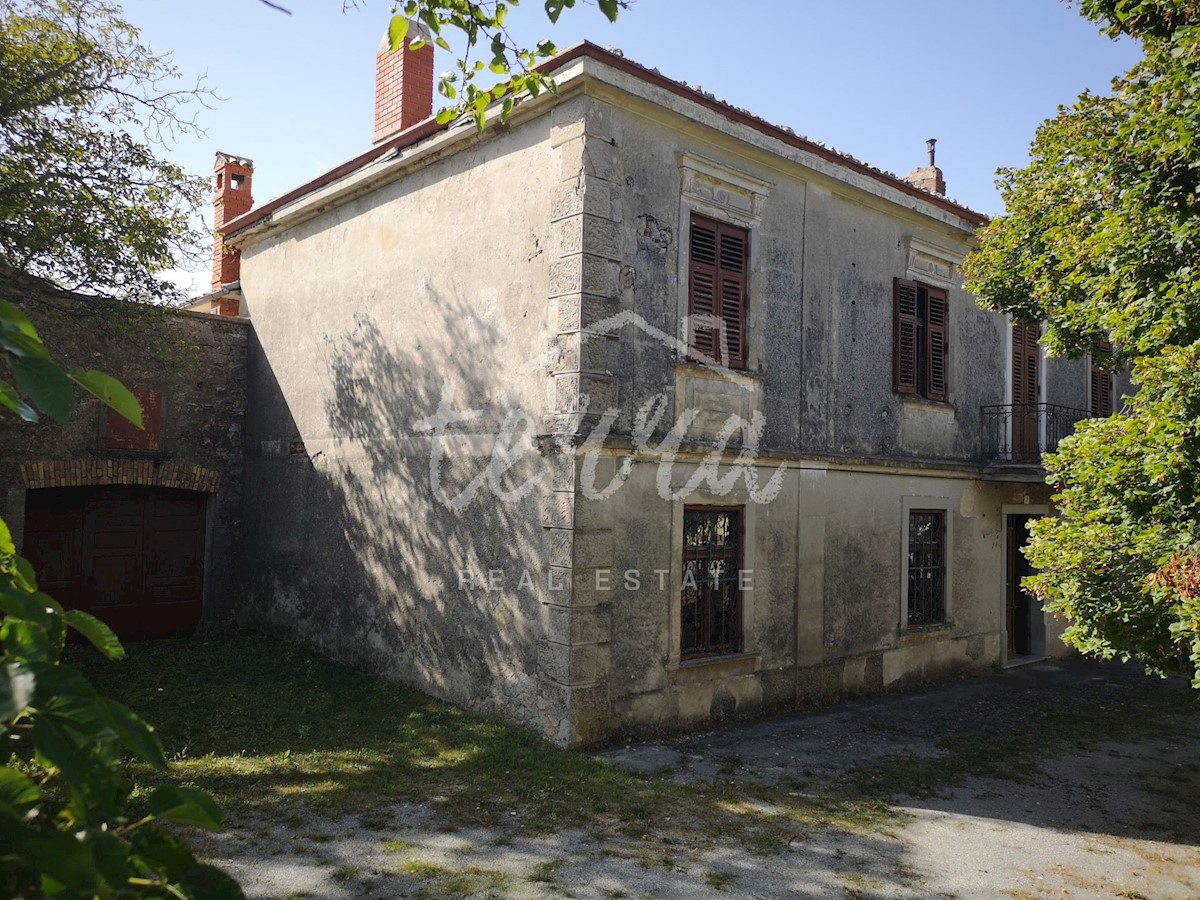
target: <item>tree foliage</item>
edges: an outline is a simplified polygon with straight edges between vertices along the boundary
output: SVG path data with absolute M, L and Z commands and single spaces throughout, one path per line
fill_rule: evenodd
M 410 29 L 410 20 L 417 21 L 426 28 L 437 45 L 448 51 L 452 49 L 444 35 L 449 31 L 459 32 L 465 40 L 463 55 L 455 61 L 456 70 L 438 75 L 437 91 L 454 104 L 439 111 L 437 120 L 444 123 L 464 114 L 472 115 L 478 129 L 484 127 L 486 110 L 495 102 L 502 101 L 501 121 L 506 121 L 514 106 L 516 97 L 524 91 L 535 97 L 543 90 L 557 91 L 554 81 L 536 68 L 541 61 L 553 56 L 558 50 L 549 39 L 540 41 L 533 48 L 523 48 L 514 41 L 507 28 L 508 14 L 520 0 L 496 0 L 492 3 L 473 0 L 404 0 L 402 11 L 393 14 L 388 31 L 390 46 L 394 50 L 401 46 Z M 543 0 L 545 14 L 553 25 L 563 12 L 574 7 L 577 0 Z M 621 8 L 627 5 L 627 0 L 597 0 L 597 6 L 610 22 L 615 21 Z M 490 88 L 480 88 L 475 83 L 476 76 L 487 71 L 504 79 Z M 425 39 L 418 38 L 410 42 L 410 49 L 420 49 Z
M 179 86 L 179 75 L 167 57 L 155 54 L 140 41 L 137 31 L 120 17 L 119 10 L 100 0 L 0 0 L 0 274 L 13 272 L 45 279 L 74 291 L 143 300 L 171 297 L 173 288 L 155 276 L 192 253 L 201 239 L 192 222 L 207 183 L 161 157 L 162 144 L 177 130 L 193 127 L 185 112 L 203 92 Z
M 1140 38 L 1144 57 L 1104 95 L 1086 93 L 1038 129 L 1026 168 L 1000 171 L 1005 212 L 982 230 L 980 248 L 966 263 L 968 286 L 986 306 L 1044 325 L 1043 343 L 1051 354 L 1074 356 L 1100 353 L 1111 340 L 1111 364 L 1129 364 L 1140 389 L 1114 417 L 1082 423 L 1046 462 L 1051 483 L 1058 488 L 1059 517 L 1035 524 L 1028 555 L 1040 572 L 1029 583 L 1048 605 L 1071 620 L 1065 640 L 1087 653 L 1138 659 L 1160 673 L 1186 666 L 1200 673 L 1200 598 L 1195 585 L 1200 566 L 1200 442 L 1200 83 L 1200 4 L 1192 0 L 1084 0 L 1080 10 L 1110 35 Z
M 532 47 L 522 47 L 508 31 L 509 15 L 521 0 L 398 0 L 392 4 L 392 15 L 387 31 L 391 49 L 396 51 L 411 34 L 414 21 L 425 28 L 429 39 L 448 52 L 454 52 L 450 40 L 461 38 L 464 45 L 461 56 L 455 59 L 455 69 L 438 75 L 437 89 L 451 104 L 439 111 L 437 121 L 445 123 L 464 115 L 470 115 L 480 130 L 484 127 L 487 109 L 494 103 L 501 102 L 500 121 L 506 121 L 522 91 L 536 97 L 544 90 L 557 91 L 554 80 L 540 71 L 538 65 L 558 52 L 555 44 L 546 38 Z M 551 25 L 557 23 L 563 12 L 575 8 L 577 0 L 539 0 Z M 614 22 L 621 10 L 628 7 L 630 0 L 595 0 L 595 4 L 609 22 Z M 480 88 L 475 82 L 476 77 L 487 72 L 504 79 L 490 88 Z M 259 0 L 265 5 L 290 14 L 290 9 L 276 0 Z M 424 35 L 410 39 L 410 49 L 419 50 L 427 43 Z M 360 0 L 343 0 L 343 10 L 359 7 Z

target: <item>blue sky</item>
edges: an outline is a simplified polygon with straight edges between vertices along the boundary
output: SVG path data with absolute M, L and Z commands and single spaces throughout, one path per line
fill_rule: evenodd
M 1139 56 L 1135 43 L 1109 41 L 1073 9 L 1056 0 L 860 0 L 833 4 L 824 0 L 638 0 L 612 25 L 586 0 L 551 27 L 538 0 L 527 0 L 510 17 L 516 39 L 531 43 L 546 36 L 562 48 L 582 39 L 621 48 L 627 57 L 714 93 L 717 97 L 886 170 L 902 174 L 923 163 L 926 137 L 938 137 L 938 164 L 944 169 L 950 197 L 988 214 L 1002 211 L 993 176 L 997 167 L 1022 165 L 1036 125 L 1085 89 L 1106 91 L 1112 76 L 1127 69 Z M 204 5 L 168 0 L 124 0 L 125 15 L 155 51 L 170 52 L 183 73 L 202 76 L 219 98 L 198 117 L 206 135 L 179 139 L 166 154 L 195 173 L 209 173 L 217 149 L 255 159 L 254 198 L 260 204 L 370 147 L 372 128 L 374 54 L 389 18 L 388 0 L 360 0 L 358 9 L 343 14 L 341 0 L 278 0 L 293 11 L 285 16 L 253 0 L 208 0 Z M 208 288 L 206 270 L 190 279 L 196 293 Z M 451 69 L 451 57 L 439 49 L 437 71 Z

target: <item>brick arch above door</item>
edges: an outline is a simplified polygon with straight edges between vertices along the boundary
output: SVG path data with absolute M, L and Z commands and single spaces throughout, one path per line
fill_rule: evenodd
M 89 459 L 49 461 L 21 464 L 21 474 L 26 489 L 103 485 L 140 485 L 181 489 L 215 494 L 221 483 L 221 473 L 217 470 L 195 465 L 185 465 L 147 460 Z

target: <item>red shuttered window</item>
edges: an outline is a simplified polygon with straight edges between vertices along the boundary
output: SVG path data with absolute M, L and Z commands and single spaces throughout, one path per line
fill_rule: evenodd
M 689 256 L 688 343 L 689 355 L 700 362 L 718 362 L 731 368 L 745 368 L 747 361 L 747 277 L 749 266 L 749 232 L 745 229 L 693 214 L 690 225 Z
M 946 400 L 948 389 L 948 300 L 944 291 L 896 277 L 893 295 L 894 330 L 893 385 L 895 392 L 919 395 L 932 400 Z

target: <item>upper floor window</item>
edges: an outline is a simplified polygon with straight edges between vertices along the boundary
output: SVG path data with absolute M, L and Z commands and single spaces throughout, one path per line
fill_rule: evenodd
M 946 291 L 897 277 L 894 281 L 894 348 L 893 371 L 894 390 L 899 393 L 914 394 L 942 402 L 947 397 L 947 357 L 948 353 L 947 326 L 948 303 Z
M 1090 368 L 1090 408 L 1091 416 L 1095 418 L 1107 418 L 1113 414 L 1113 374 L 1111 370 L 1099 366 L 1094 356 Z M 1100 353 L 1106 355 L 1111 352 L 1111 345 L 1104 341 L 1098 349 Z
M 715 361 L 732 368 L 745 368 L 747 363 L 747 324 L 749 253 L 749 232 L 745 229 L 692 213 L 690 224 L 689 252 L 688 325 L 687 329 L 689 354 L 701 361 Z

